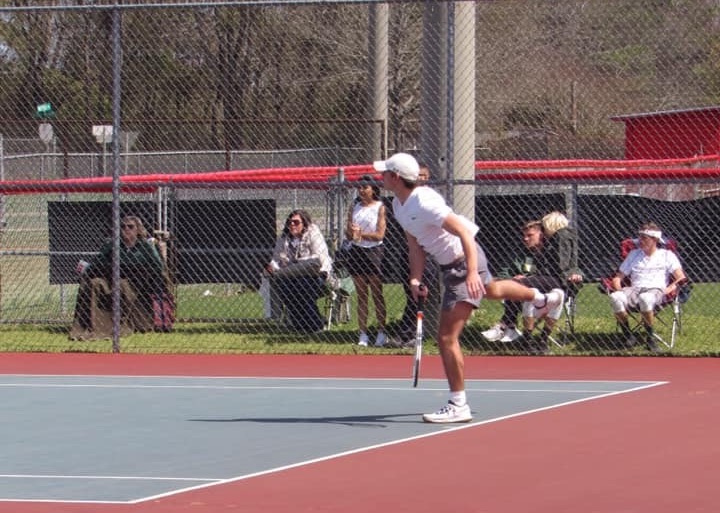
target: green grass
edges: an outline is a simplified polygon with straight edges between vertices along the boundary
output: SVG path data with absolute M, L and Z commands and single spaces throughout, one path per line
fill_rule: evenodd
M 179 287 L 177 297 L 179 321 L 172 333 L 135 334 L 120 341 L 122 351 L 140 353 L 243 353 L 348 354 L 407 353 L 407 350 L 361 348 L 356 345 L 357 325 L 354 310 L 352 321 L 312 336 L 296 335 L 262 319 L 262 304 L 259 294 L 233 285 L 184 285 Z M 72 319 L 77 285 L 48 285 L 48 255 L 3 255 L 0 259 L 0 351 L 85 352 L 111 352 L 111 341 L 73 342 L 66 335 Z M 616 329 L 607 298 L 598 292 L 595 284 L 588 284 L 579 293 L 576 332 L 569 345 L 553 349 L 553 354 L 624 354 L 648 354 L 640 348 L 630 351 L 616 347 Z M 684 306 L 683 331 L 672 354 L 681 356 L 720 355 L 720 284 L 695 284 L 690 301 Z M 59 199 L 57 194 L 5 197 L 7 212 L 13 212 L 10 225 L 15 228 L 0 232 L 3 249 L 48 251 L 47 201 Z M 501 317 L 502 304 L 484 300 L 471 319 L 463 335 L 462 343 L 467 352 L 478 354 L 514 354 L 504 345 L 486 343 L 479 333 Z M 396 325 L 405 303 L 402 286 L 387 285 L 385 292 L 391 331 Z M 431 336 L 426 344 L 427 353 L 437 353 Z M 107 195 L 91 196 L 86 198 L 109 200 Z
M 258 294 L 224 285 L 181 286 L 178 296 L 178 314 L 181 319 L 203 319 L 191 322 L 178 322 L 173 333 L 135 334 L 120 340 L 121 350 L 129 353 L 246 354 L 408 354 L 409 350 L 362 348 L 356 345 L 357 327 L 354 309 L 352 321 L 318 334 L 298 335 L 262 318 L 262 304 Z M 588 284 L 579 293 L 575 333 L 566 347 L 553 347 L 553 355 L 648 355 L 643 348 L 628 350 L 617 346 L 616 328 L 607 297 L 598 292 L 594 284 Z M 720 356 L 720 301 L 720 284 L 695 284 L 690 301 L 683 307 L 683 330 L 671 354 L 677 356 Z M 45 352 L 112 352 L 111 341 L 83 342 L 70 341 L 67 336 L 69 321 L 52 323 L 12 323 L 0 325 L 0 351 Z M 487 343 L 479 332 L 498 321 L 502 310 L 501 302 L 483 301 L 466 328 L 462 342 L 466 352 L 476 354 L 522 354 L 498 343 Z M 387 285 L 385 289 L 390 332 L 395 328 L 404 304 L 403 289 L 398 285 Z M 430 336 L 426 344 L 427 354 L 438 353 L 434 342 Z M 72 291 L 68 300 L 75 298 Z M 374 317 L 371 312 L 370 319 L 372 325 Z M 55 305 L 47 311 L 57 310 Z

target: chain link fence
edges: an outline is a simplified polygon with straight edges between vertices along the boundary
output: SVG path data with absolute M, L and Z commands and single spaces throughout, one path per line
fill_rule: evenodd
M 442 192 L 457 211 L 477 221 L 493 274 L 500 275 L 523 250 L 520 226 L 555 209 L 566 213 L 578 237 L 578 263 L 585 281 L 554 330 L 554 354 L 644 354 L 644 347 L 624 348 L 606 295 L 597 287 L 621 262 L 620 243 L 647 221 L 656 221 L 675 242 L 691 284 L 689 299 L 677 308 L 682 325 L 673 327 L 672 304 L 656 328 L 677 354 L 718 354 L 718 173 L 720 4 L 709 0 L 662 2 L 648 0 L 589 2 L 564 0 L 485 2 L 199 2 L 68 5 L 64 2 L 18 3 L 0 8 L 0 321 L 4 350 L 64 350 L 293 352 L 404 351 L 371 347 L 380 326 L 394 340 L 406 334 L 406 247 L 386 197 L 387 224 L 381 265 L 383 301 L 371 296 L 367 307 L 370 348 L 359 348 L 358 287 L 339 264 L 348 216 L 365 174 L 374 175 L 370 163 L 398 150 L 413 153 L 431 169 L 430 185 Z M 334 265 L 321 258 L 308 264 L 311 277 L 294 271 L 286 276 L 293 284 L 280 286 L 271 261 L 281 266 L 289 248 L 275 248 L 300 209 L 310 216 Z M 484 300 L 465 332 L 463 343 L 470 352 L 525 353 L 526 347 L 487 339 L 480 333 L 499 322 L 503 304 Z M 138 224 L 126 216 L 136 216 L 147 229 L 148 247 L 161 266 L 158 273 L 122 260 L 124 225 Z M 92 305 L 79 322 L 76 306 L 85 301 Z M 436 324 L 437 304 L 428 305 L 429 325 Z M 436 273 L 426 277 L 437 292 Z M 80 260 L 94 264 L 82 274 Z

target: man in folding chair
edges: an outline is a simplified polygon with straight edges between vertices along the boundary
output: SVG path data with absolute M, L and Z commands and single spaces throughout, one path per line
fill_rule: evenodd
M 679 288 L 687 279 L 677 255 L 672 251 L 658 246 L 662 238 L 662 233 L 657 224 L 650 222 L 642 225 L 639 231 L 639 247 L 629 253 L 612 279 L 612 290 L 610 297 L 612 308 L 628 347 L 636 346 L 639 342 L 629 325 L 628 307 L 639 309 L 646 334 L 645 344 L 649 350 L 657 353 L 658 349 L 653 329 L 656 307 L 661 304 L 665 295 L 677 292 Z M 629 285 L 623 285 L 624 278 L 629 278 Z

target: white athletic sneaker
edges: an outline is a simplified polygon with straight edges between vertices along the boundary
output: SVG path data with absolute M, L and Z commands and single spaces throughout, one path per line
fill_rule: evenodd
M 510 327 L 505 330 L 503 336 L 500 340 L 500 342 L 505 343 L 510 343 L 515 341 L 522 336 L 522 332 L 515 327 Z
M 458 406 L 448 400 L 448 403 L 439 410 L 433 413 L 423 414 L 423 421 L 430 423 L 453 423 L 468 422 L 472 420 L 472 415 L 468 403 L 463 406 Z
M 361 332 L 359 338 L 359 340 L 358 345 L 362 346 L 367 347 L 369 343 L 369 338 L 366 332 Z
M 385 346 L 387 339 L 386 335 L 384 331 L 379 331 L 376 338 L 374 345 L 376 347 L 381 347 Z
M 504 324 L 499 323 L 486 330 L 480 333 L 487 341 L 494 342 L 500 340 L 505 334 L 506 329 Z

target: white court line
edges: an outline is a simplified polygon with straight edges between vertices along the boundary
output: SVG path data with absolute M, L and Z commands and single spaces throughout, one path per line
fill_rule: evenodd
M 327 382 L 331 381 L 394 382 L 403 383 L 401 387 L 383 386 L 369 386 L 359 387 L 355 385 L 345 386 L 335 385 L 331 386 L 267 385 L 254 385 L 168 384 L 104 383 L 68 383 L 0 382 L 0 388 L 61 388 L 126 389 L 249 390 L 361 390 L 406 391 L 415 393 L 419 391 L 441 391 L 447 389 L 446 379 L 424 379 L 425 386 L 414 388 L 405 385 L 407 378 L 349 378 L 267 377 L 163 376 L 115 376 L 0 374 L 0 376 L 26 378 L 40 377 L 57 378 L 82 378 L 113 380 L 118 379 L 184 380 L 191 381 L 205 380 L 256 381 L 294 381 Z M 582 380 L 523 380 L 503 379 L 473 380 L 465 380 L 467 392 L 478 392 L 497 393 L 512 392 L 525 393 L 529 392 L 546 393 L 558 392 L 569 393 L 596 393 L 613 392 L 613 390 L 590 388 L 586 389 L 548 388 L 523 388 L 473 387 L 474 384 L 491 383 L 518 383 L 535 384 L 540 383 L 551 384 L 555 383 L 568 384 L 576 383 L 595 384 L 616 384 L 621 383 L 645 385 L 658 382 L 654 381 Z M 437 383 L 437 387 L 428 385 Z
M 309 465 L 395 445 L 415 440 L 432 437 L 505 420 L 570 405 L 641 390 L 667 384 L 669 382 L 655 382 L 625 390 L 606 393 L 601 395 L 564 402 L 549 406 L 519 412 L 491 419 L 459 425 L 452 425 L 443 430 L 369 446 L 300 462 L 267 470 L 226 479 L 219 482 L 195 486 L 133 500 L 127 502 L 133 504 L 145 502 L 186 492 L 239 481 Z
M 455 424 L 444 426 L 442 430 L 345 451 L 253 473 L 223 479 L 205 478 L 164 478 L 121 476 L 55 476 L 27 475 L 34 478 L 101 479 L 202 481 L 204 483 L 128 501 L 38 500 L 0 498 L 0 502 L 90 503 L 97 504 L 136 504 L 171 496 L 187 492 L 240 481 L 382 448 L 420 439 L 441 435 L 531 414 L 598 399 L 634 392 L 667 384 L 666 381 L 561 380 L 509 380 L 465 380 L 468 384 L 485 382 L 558 383 L 625 383 L 639 385 L 628 389 L 609 391 L 588 390 L 582 393 L 601 393 L 595 396 L 582 398 L 538 408 L 517 412 L 508 415 L 460 425 Z M 150 385 L 36 384 L 0 383 L 3 387 L 21 386 L 54 388 L 150 388 L 249 389 L 346 390 L 407 390 L 416 392 L 422 390 L 446 390 L 445 380 L 424 380 L 436 381 L 444 386 L 440 388 L 380 387 L 299 387 L 280 386 L 268 387 L 257 386 L 169 385 Z M 203 378 L 196 376 L 181 377 L 177 376 L 141 376 L 169 379 L 248 379 L 281 380 L 287 379 L 306 380 L 343 380 L 347 378 L 290 378 L 266 377 L 250 378 L 233 376 L 222 378 L 215 377 Z M 573 393 L 577 391 L 570 389 L 529 389 L 467 388 L 468 391 L 503 392 L 540 392 L 547 393 L 552 392 Z M 104 379 L 125 378 L 139 379 L 140 376 L 97 376 Z M 390 381 L 394 378 L 375 378 L 371 379 L 351 378 L 360 381 Z M 11 376 L 26 377 L 51 377 L 48 375 L 30 375 L 24 374 Z M 63 375 L 52 375 L 56 378 L 73 377 L 91 377 L 86 375 L 71 376 Z M 1 476 L 0 477 L 24 477 L 18 474 Z M 406 382 L 407 378 L 398 378 L 398 381 Z
M 205 481 L 212 482 L 221 481 L 223 478 L 205 478 L 183 477 L 169 477 L 147 476 L 116 476 L 94 475 L 53 475 L 31 474 L 0 474 L 0 478 L 42 479 L 82 479 L 105 480 L 145 480 L 152 481 L 156 480 L 161 481 Z
M 0 498 L 0 503 L 6 502 L 17 503 L 33 503 L 56 504 L 92 504 L 113 505 L 115 504 L 126 505 L 131 503 L 127 501 L 95 500 L 85 500 L 75 499 L 71 500 L 49 499 L 10 499 Z
M 45 475 L 23 474 L 0 474 L 0 479 L 33 479 L 38 480 L 42 479 L 65 480 L 126 480 L 149 481 L 184 481 L 214 483 L 219 483 L 223 480 L 216 478 L 197 478 L 175 477 L 130 476 L 111 476 L 89 475 Z M 10 499 L 0 497 L 0 503 L 6 502 L 70 504 L 129 504 L 129 501 L 93 500 L 76 500 L 40 499 Z
M 444 391 L 448 388 L 443 380 L 443 384 L 436 387 L 423 387 L 411 388 L 405 386 L 401 387 L 373 386 L 368 387 L 350 386 L 325 386 L 321 387 L 313 386 L 251 385 L 143 385 L 121 384 L 95 384 L 37 383 L 0 383 L 0 388 L 45 388 L 74 389 L 79 388 L 102 389 L 169 389 L 192 390 L 296 390 L 331 391 L 335 390 L 344 391 L 348 390 L 353 391 L 401 391 L 417 393 L 419 391 Z M 584 394 L 589 393 L 602 393 L 616 391 L 596 388 L 589 389 L 547 388 L 484 388 L 466 387 L 466 392 L 509 393 L 551 393 L 555 392 Z M 661 384 L 666 382 L 655 382 Z
M 87 378 L 103 380 L 122 379 L 132 379 L 197 380 L 230 380 L 305 381 L 390 381 L 407 382 L 410 378 L 395 378 L 391 377 L 381 378 L 351 377 L 338 376 L 334 377 L 260 376 L 209 376 L 187 375 L 114 375 L 74 374 L 16 374 L 0 372 L 0 377 L 52 378 Z M 540 383 L 544 382 L 553 383 L 557 382 L 566 383 L 657 383 L 658 381 L 653 379 L 637 380 L 606 380 L 584 379 L 514 379 L 510 378 L 500 379 L 473 379 L 465 378 L 466 382 L 483 383 L 481 382 Z M 428 378 L 423 381 L 447 383 L 445 378 Z

